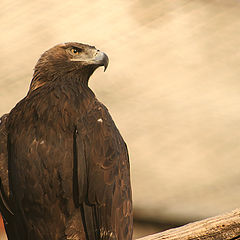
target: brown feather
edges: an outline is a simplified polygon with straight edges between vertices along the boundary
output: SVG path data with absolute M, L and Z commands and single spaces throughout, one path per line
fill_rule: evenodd
M 92 46 L 76 43 L 67 43 L 55 46 L 43 54 L 36 65 L 32 82 L 27 96 L 16 105 L 10 113 L 4 126 L 4 131 L 0 129 L 0 134 L 5 136 L 1 139 L 0 166 L 0 176 L 3 186 L 5 197 L 13 205 L 14 217 L 8 218 L 9 225 L 14 226 L 15 223 L 22 222 L 19 236 L 19 240 L 55 240 L 70 239 L 93 240 L 132 240 L 132 203 L 130 179 L 130 171 L 127 147 L 105 106 L 97 100 L 94 94 L 88 86 L 89 78 L 97 67 L 107 64 L 108 60 L 105 54 L 101 54 Z M 77 49 L 79 52 L 76 57 L 70 49 Z M 4 208 L 3 202 L 0 208 Z M 99 61 L 100 57 L 104 58 Z

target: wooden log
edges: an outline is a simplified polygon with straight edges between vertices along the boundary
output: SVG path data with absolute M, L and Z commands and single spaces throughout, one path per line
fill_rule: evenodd
M 199 221 L 187 224 L 181 227 L 171 229 L 166 231 L 151 235 L 138 239 L 139 240 L 240 240 L 240 209 L 236 209 L 230 213 L 209 218 Z

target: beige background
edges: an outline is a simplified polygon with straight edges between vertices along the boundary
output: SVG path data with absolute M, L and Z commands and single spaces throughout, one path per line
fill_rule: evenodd
M 109 109 L 128 145 L 130 150 L 135 215 L 138 220 L 151 221 L 166 224 L 179 224 L 221 213 L 239 207 L 240 199 L 240 72 L 240 0 L 111 0 L 76 0 L 72 1 L 54 0 L 43 1 L 17 0 L 0 0 L 0 114 L 7 112 L 26 94 L 32 75 L 32 70 L 41 53 L 57 43 L 69 41 L 77 41 L 94 45 L 107 53 L 110 59 L 110 65 L 105 74 L 100 68 L 91 78 L 90 84 L 97 96 Z

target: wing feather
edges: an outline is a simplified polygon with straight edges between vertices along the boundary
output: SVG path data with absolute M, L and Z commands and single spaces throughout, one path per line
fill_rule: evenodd
M 6 123 L 8 115 L 7 113 L 0 118 L 0 210 L 4 218 L 7 219 L 9 215 L 10 216 L 13 215 L 12 211 L 9 206 L 9 200 L 10 192 L 9 188 L 8 171 L 8 159 L 7 140 L 7 136 Z
M 79 168 L 79 173 L 87 173 L 87 176 L 79 176 L 79 182 L 83 182 L 81 178 L 84 178 L 87 184 L 87 193 L 86 198 L 83 202 L 84 220 L 87 234 L 90 240 L 116 240 L 128 240 L 132 239 L 132 209 L 131 188 L 129 172 L 130 172 L 128 153 L 126 145 L 106 108 L 102 105 L 96 104 L 96 108 L 89 113 L 86 125 L 78 125 L 79 135 L 77 143 L 77 147 L 86 153 L 81 155 L 77 155 L 85 160 L 78 159 L 79 165 L 86 167 L 86 172 Z M 80 187 L 78 192 L 81 192 Z
M 6 127 L 6 123 L 8 118 L 8 114 L 4 114 L 0 119 L 0 211 L 3 218 L 6 232 L 9 240 L 16 240 L 20 239 L 20 234 L 18 230 L 18 226 L 22 225 L 20 224 L 15 224 L 15 220 L 13 220 L 17 217 L 15 216 L 12 209 L 13 205 L 11 202 L 10 195 L 9 179 L 8 172 L 8 148 L 7 143 L 8 139 L 8 135 Z

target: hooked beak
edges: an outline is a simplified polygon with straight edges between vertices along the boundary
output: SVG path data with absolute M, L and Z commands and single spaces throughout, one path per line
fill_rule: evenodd
M 95 63 L 99 66 L 104 66 L 104 72 L 105 72 L 108 66 L 109 60 L 108 56 L 103 52 L 102 52 L 98 50 L 97 49 L 97 53 L 94 59 Z

